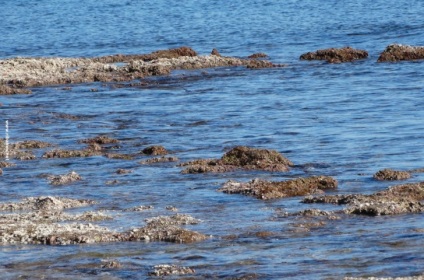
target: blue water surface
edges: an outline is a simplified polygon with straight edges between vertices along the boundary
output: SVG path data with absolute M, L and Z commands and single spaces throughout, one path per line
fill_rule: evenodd
M 143 226 L 145 218 L 172 214 L 164 208 L 171 205 L 201 220 L 201 224 L 189 228 L 212 236 L 208 241 L 193 244 L 145 243 L 102 244 L 58 247 L 52 246 L 0 246 L 0 270 L 6 279 L 19 277 L 77 279 L 144 279 L 154 265 L 166 263 L 193 267 L 196 271 L 195 278 L 262 279 L 341 279 L 348 276 L 394 277 L 420 275 L 424 268 L 423 214 L 376 217 L 353 216 L 327 222 L 325 226 L 306 232 L 293 231 L 294 218 L 283 218 L 279 212 L 293 212 L 312 207 L 329 210 L 341 210 L 342 206 L 301 204 L 301 197 L 266 201 L 240 195 L 227 195 L 216 190 L 229 179 L 245 181 L 258 177 L 270 180 L 285 180 L 300 176 L 323 175 L 335 176 L 339 183 L 338 193 L 370 193 L 384 189 L 397 183 L 375 181 L 371 176 L 382 168 L 405 170 L 424 168 L 424 62 L 376 63 L 378 56 L 390 43 L 424 45 L 424 1 L 375 0 L 321 1 L 259 1 L 251 0 L 219 1 L 148 1 L 0 0 L 0 58 L 60 56 L 73 57 L 147 53 L 160 49 L 190 46 L 200 54 L 208 54 L 216 47 L 222 55 L 242 57 L 258 52 L 267 53 L 271 62 L 287 64 L 282 68 L 251 70 L 239 67 L 176 72 L 158 82 L 157 86 L 117 87 L 98 83 L 72 86 L 71 90 L 63 90 L 61 86 L 34 88 L 32 95 L 0 96 L 0 119 L 9 119 L 10 142 L 33 139 L 51 142 L 62 148 L 81 148 L 77 141 L 102 134 L 121 140 L 119 153 L 135 153 L 150 145 L 163 145 L 182 161 L 200 158 L 218 158 L 231 147 L 241 145 L 278 150 L 299 166 L 286 173 L 249 172 L 243 171 L 226 174 L 181 174 L 177 164 L 139 165 L 140 158 L 130 161 L 94 157 L 86 159 L 40 159 L 42 151 L 37 151 L 37 160 L 18 162 L 16 167 L 5 169 L 0 182 L 0 201 L 5 202 L 31 196 L 50 195 L 93 199 L 99 202 L 93 209 L 105 209 L 116 218 L 103 224 L 117 230 Z M 369 51 L 369 59 L 345 64 L 298 61 L 301 53 L 345 45 Z M 54 187 L 39 175 L 46 173 L 63 174 L 76 170 L 85 180 L 68 186 Z M 102 260 L 116 259 L 123 265 L 119 270 L 101 270 Z M 154 205 L 153 211 L 131 213 L 118 210 L 141 205 Z M 415 173 L 407 182 L 424 181 L 424 173 Z M 115 173 L 118 168 L 133 169 L 132 173 L 122 176 Z M 74 120 L 57 117 L 61 113 L 79 117 Z M 106 181 L 116 180 L 122 183 L 108 186 Z M 271 232 L 268 237 L 259 237 L 258 232 Z

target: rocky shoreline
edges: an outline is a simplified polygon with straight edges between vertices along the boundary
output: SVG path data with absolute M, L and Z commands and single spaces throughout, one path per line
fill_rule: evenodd
M 105 83 L 115 83 L 130 82 L 136 80 L 141 80 L 151 76 L 162 76 L 169 75 L 171 71 L 181 69 L 190 70 L 211 68 L 244 66 L 250 69 L 284 67 L 285 65 L 273 63 L 264 59 L 268 56 L 263 53 L 256 53 L 244 58 L 222 56 L 217 50 L 213 49 L 210 55 L 201 56 L 191 48 L 186 46 L 174 49 L 156 51 L 149 54 L 125 55 L 121 54 L 90 58 L 27 58 L 19 57 L 8 59 L 0 60 L 0 95 L 23 94 L 29 94 L 32 87 L 65 85 L 100 82 Z M 324 60 L 330 63 L 344 63 L 368 58 L 368 51 L 360 50 L 349 47 L 323 49 L 300 55 L 300 60 Z M 379 62 L 388 62 L 418 60 L 424 59 L 424 47 L 395 44 L 386 47 L 377 60 Z

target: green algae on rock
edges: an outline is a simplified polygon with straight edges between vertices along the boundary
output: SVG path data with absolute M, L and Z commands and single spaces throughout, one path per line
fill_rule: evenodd
M 261 149 L 252 148 L 244 146 L 237 146 L 226 153 L 219 159 L 204 159 L 196 160 L 180 164 L 179 166 L 188 166 L 182 173 L 194 173 L 217 172 L 227 172 L 234 171 L 238 169 L 253 170 L 261 170 L 275 172 L 285 172 L 289 170 L 289 167 L 293 166 L 293 163 L 275 150 Z
M 334 178 L 326 176 L 312 176 L 314 177 L 303 178 L 299 178 L 291 180 L 278 182 L 274 182 L 257 179 L 255 179 L 249 182 L 245 183 L 236 182 L 231 180 L 225 183 L 219 190 L 225 193 L 234 194 L 232 193 L 250 195 L 262 200 L 299 196 L 304 196 L 314 194 L 322 194 L 324 190 L 337 188 L 337 182 Z
M 368 57 L 368 52 L 364 50 L 360 50 L 349 47 L 345 47 L 343 48 L 331 48 L 318 50 L 314 52 L 309 52 L 301 55 L 300 58 L 302 60 L 325 60 L 330 63 L 336 63 L 351 62 L 355 60 L 364 59 Z
M 380 62 L 386 62 L 407 61 L 424 59 L 424 46 L 413 46 L 397 44 L 392 44 L 387 46 L 385 50 L 381 53 L 377 61 Z

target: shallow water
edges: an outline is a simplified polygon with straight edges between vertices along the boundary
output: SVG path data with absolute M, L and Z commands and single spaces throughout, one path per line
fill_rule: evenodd
M 210 240 L 193 244 L 139 243 L 103 244 L 59 247 L 51 246 L 0 246 L 0 270 L 4 278 L 23 276 L 61 278 L 113 279 L 146 278 L 153 265 L 165 263 L 194 267 L 198 277 L 212 278 L 239 277 L 255 273 L 259 279 L 339 279 L 345 276 L 407 276 L 422 273 L 424 265 L 423 233 L 415 230 L 424 228 L 423 214 L 382 217 L 345 217 L 308 232 L 292 232 L 296 217 L 281 217 L 280 212 L 293 212 L 312 207 L 330 210 L 343 208 L 337 206 L 300 204 L 301 198 L 261 201 L 251 197 L 221 193 L 216 190 L 229 179 L 247 181 L 257 177 L 275 180 L 314 175 L 331 175 L 339 181 L 338 193 L 369 193 L 383 189 L 396 183 L 374 181 L 371 175 L 383 168 L 406 170 L 424 167 L 424 113 L 423 109 L 424 67 L 423 62 L 377 63 L 378 54 L 390 43 L 424 45 L 424 2 L 420 1 L 230 1 L 191 1 L 170 7 L 168 1 L 87 1 L 77 4 L 73 1 L 0 1 L 1 34 L 0 57 L 31 56 L 93 56 L 120 53 L 141 53 L 187 45 L 204 55 L 216 48 L 225 56 L 246 56 L 256 52 L 266 52 L 273 62 L 288 64 L 283 68 L 249 70 L 242 68 L 225 68 L 175 72 L 169 78 L 157 78 L 154 85 L 116 88 L 110 85 L 97 83 L 72 86 L 71 90 L 55 87 L 34 88 L 31 96 L 0 96 L 2 120 L 9 120 L 10 142 L 32 139 L 50 142 L 67 149 L 84 147 L 78 140 L 104 134 L 121 140 L 119 153 L 135 153 L 150 145 L 163 145 L 182 161 L 200 158 L 218 158 L 231 147 L 241 145 L 278 150 L 299 166 L 286 173 L 251 172 L 242 171 L 225 174 L 182 175 L 176 163 L 141 165 L 137 163 L 142 157 L 129 161 L 95 157 L 79 159 L 40 159 L 18 162 L 16 167 L 5 169 L 0 182 L 1 202 L 29 196 L 51 195 L 94 199 L 101 202 L 92 209 L 104 209 L 116 219 L 101 224 L 117 230 L 143 226 L 145 218 L 173 213 L 164 208 L 171 205 L 204 221 L 188 228 L 213 236 Z M 320 48 L 347 46 L 369 50 L 370 59 L 346 64 L 297 61 L 300 54 Z M 45 173 L 62 174 L 76 170 L 85 180 L 68 186 L 54 187 L 38 175 Z M 118 259 L 124 266 L 116 270 L 101 269 L 102 260 Z M 142 212 L 120 212 L 126 208 L 140 205 L 154 205 L 154 210 Z M 114 173 L 119 168 L 134 169 L 133 173 L 121 176 Z M 416 173 L 407 182 L 424 181 L 424 174 Z M 122 183 L 106 186 L 107 181 L 116 179 Z M 63 118 L 60 114 L 72 114 L 76 119 Z M 261 237 L 259 232 L 272 232 L 269 236 Z

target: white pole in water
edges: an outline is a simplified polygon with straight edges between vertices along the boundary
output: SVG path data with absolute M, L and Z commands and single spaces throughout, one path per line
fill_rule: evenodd
M 7 162 L 9 159 L 9 123 L 7 119 L 5 122 L 5 158 Z

